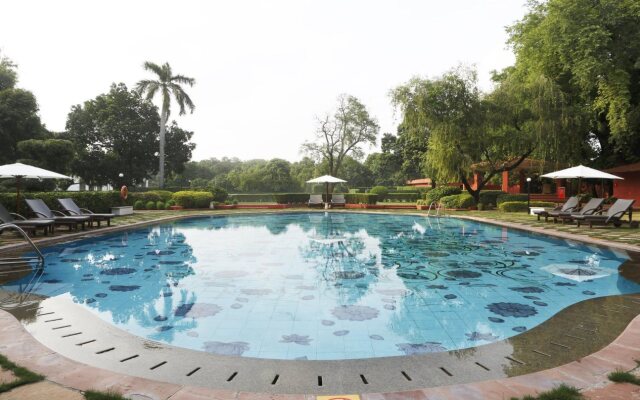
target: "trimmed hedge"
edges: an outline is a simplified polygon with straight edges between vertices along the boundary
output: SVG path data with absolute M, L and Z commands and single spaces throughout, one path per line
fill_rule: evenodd
M 528 206 L 526 201 L 509 201 L 507 202 L 500 203 L 498 207 L 500 211 L 505 212 L 529 212 Z M 552 202 L 534 201 L 529 203 L 531 207 L 554 207 L 555 203 Z
M 49 208 L 56 210 L 62 210 L 57 198 L 71 198 L 79 207 L 89 209 L 94 212 L 101 213 L 110 212 L 110 207 L 124 205 L 121 199 L 118 191 L 91 191 L 75 192 L 60 191 L 56 192 L 49 192 L 21 193 L 20 198 L 20 213 L 29 215 L 29 209 L 24 199 L 41 199 L 47 204 Z M 6 207 L 11 212 L 15 212 L 16 204 L 16 193 L 0 193 L 0 203 Z M 126 201 L 126 205 L 134 205 L 130 198 Z
M 508 194 L 500 190 L 487 190 L 485 191 L 481 191 L 479 197 L 479 203 L 478 205 L 482 204 L 484 206 L 492 205 L 495 206 L 497 205 L 497 200 L 498 196 Z
M 185 208 L 209 208 L 210 202 L 213 201 L 213 194 L 210 192 L 188 191 L 182 191 L 173 193 L 172 200 L 174 200 L 176 204 Z
M 426 192 L 427 190 L 431 188 L 425 187 L 405 186 L 396 186 L 395 191 L 396 193 L 401 192 L 406 193 L 404 192 L 415 193 Z
M 496 205 L 500 205 L 501 203 L 508 202 L 522 202 L 522 201 L 526 202 L 528 197 L 527 194 L 508 194 L 504 194 L 498 195 L 496 199 Z
M 306 204 L 309 200 L 311 196 L 307 193 L 276 193 L 272 195 L 275 200 L 277 204 Z
M 466 193 L 462 193 L 460 194 L 442 197 L 439 201 L 441 205 L 445 208 L 460 209 L 467 209 L 474 205 L 475 203 L 473 198 L 470 194 Z
M 350 193 L 345 195 L 345 199 L 348 204 L 376 204 L 378 200 L 378 196 L 376 194 L 364 193 L 358 193 L 356 194 Z
M 397 192 L 395 193 L 388 193 L 385 197 L 385 201 L 410 202 L 414 202 L 416 201 L 420 198 L 420 194 L 416 192 Z
M 274 195 L 271 193 L 260 193 L 258 194 L 230 194 L 228 199 L 236 200 L 240 203 L 247 202 L 270 202 L 268 203 L 274 202 Z
M 370 189 L 368 193 L 377 195 L 378 196 L 378 200 L 383 201 L 386 199 L 388 194 L 389 194 L 389 190 L 387 187 L 383 186 L 375 186 Z
M 441 186 L 430 190 L 425 196 L 425 199 L 428 205 L 432 202 L 438 202 L 441 198 L 446 196 L 457 195 L 461 193 L 461 189 L 458 187 L 445 186 Z

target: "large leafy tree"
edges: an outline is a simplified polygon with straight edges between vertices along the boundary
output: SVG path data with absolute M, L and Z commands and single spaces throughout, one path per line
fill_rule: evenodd
M 24 140 L 42 137 L 46 134 L 46 130 L 40 120 L 38 113 L 39 109 L 34 95 L 30 92 L 16 87 L 18 77 L 15 64 L 8 58 L 0 54 L 0 164 L 15 162 L 17 158 L 17 143 Z
M 333 115 L 328 114 L 318 120 L 318 126 L 314 141 L 306 142 L 302 145 L 302 151 L 320 162 L 327 163 L 327 173 L 334 176 L 339 176 L 346 157 L 349 156 L 357 160 L 361 159 L 365 155 L 362 146 L 366 144 L 375 145 L 379 128 L 376 120 L 370 116 L 365 106 L 355 96 L 341 95 L 338 99 L 337 108 Z
M 442 181 L 461 181 L 467 191 L 477 200 L 486 182 L 503 171 L 509 171 L 515 168 L 533 152 L 537 143 L 525 123 L 530 117 L 527 113 L 506 108 L 502 102 L 497 102 L 483 96 L 477 86 L 477 76 L 474 70 L 459 68 L 434 80 L 414 78 L 407 84 L 396 88 L 392 93 L 393 103 L 402 110 L 404 127 L 414 132 L 427 132 L 428 151 L 423 154 L 425 164 L 429 170 L 433 172 L 436 179 Z M 473 189 L 469 179 L 473 164 L 484 163 L 485 178 L 477 188 Z
M 609 166 L 623 162 L 632 162 L 640 160 L 640 3 L 636 0 L 549 0 L 545 2 L 530 0 L 528 14 L 520 21 L 509 28 L 509 44 L 513 47 L 516 57 L 516 64 L 512 73 L 519 75 L 522 81 L 548 80 L 561 93 L 569 111 L 575 120 L 582 119 L 585 124 L 573 132 L 576 137 L 596 151 L 595 162 L 601 166 Z
M 171 98 L 175 100 L 179 108 L 179 115 L 185 115 L 187 108 L 191 113 L 195 110 L 195 105 L 189 96 L 185 91 L 182 85 L 187 85 L 191 87 L 195 84 L 195 79 L 178 74 L 174 74 L 170 65 L 167 63 L 160 65 L 148 61 L 143 64 L 145 69 L 155 74 L 157 79 L 153 80 L 142 80 L 137 83 L 136 90 L 140 95 L 146 95 L 147 100 L 152 100 L 158 93 L 161 98 L 160 131 L 159 136 L 159 186 L 164 188 L 165 164 L 165 141 L 166 125 L 170 114 Z
M 157 171 L 154 152 L 158 143 L 157 134 L 159 126 L 159 119 L 157 109 L 151 102 L 144 99 L 134 91 L 129 91 L 125 85 L 121 83 L 112 85 L 110 91 L 80 105 L 74 106 L 68 116 L 66 125 L 68 138 L 73 141 L 78 156 L 72 165 L 72 170 L 86 182 L 92 185 L 101 185 L 107 183 L 114 185 L 125 184 L 138 184 Z M 120 173 L 124 174 L 123 178 L 118 177 Z

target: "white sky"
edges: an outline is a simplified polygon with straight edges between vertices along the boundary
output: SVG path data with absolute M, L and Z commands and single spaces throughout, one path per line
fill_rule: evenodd
M 505 45 L 506 35 L 504 27 L 523 17 L 526 11 L 523 0 L 349 0 L 123 1 L 14 1 L 4 0 L 1 5 L 0 50 L 19 65 L 19 86 L 34 92 L 40 105 L 41 119 L 53 131 L 63 131 L 70 107 L 107 92 L 112 82 L 125 82 L 131 89 L 139 79 L 153 77 L 142 69 L 142 62 L 170 63 L 175 72 L 196 78 L 196 86 L 188 90 L 196 106 L 195 114 L 182 117 L 172 114 L 183 128 L 195 131 L 194 140 L 197 144 L 193 160 L 217 157 L 300 159 L 299 147 L 302 142 L 311 138 L 315 129 L 315 116 L 332 110 L 340 93 L 348 93 L 359 98 L 381 125 L 381 132 L 395 132 L 398 120 L 389 102 L 389 90 L 417 75 L 434 77 L 461 63 L 477 65 L 482 87 L 489 90 L 489 71 L 511 65 L 515 59 Z

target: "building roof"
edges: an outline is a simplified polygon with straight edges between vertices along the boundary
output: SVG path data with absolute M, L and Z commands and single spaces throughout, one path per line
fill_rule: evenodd
M 430 185 L 432 182 L 433 181 L 429 178 L 420 178 L 422 179 L 417 179 L 411 180 L 406 183 L 409 185 Z
M 640 172 L 640 162 L 636 163 L 619 166 L 605 170 L 606 172 L 615 173 L 636 172 Z
M 549 162 L 547 161 L 529 158 L 525 158 L 518 166 L 511 171 L 528 170 L 536 169 L 540 170 L 544 169 L 548 170 L 563 166 L 562 163 L 558 164 Z M 476 171 L 485 172 L 490 168 L 491 164 L 485 161 L 486 162 L 481 162 L 471 165 L 471 170 Z M 504 164 L 511 164 L 517 160 L 517 158 L 508 160 L 504 160 Z

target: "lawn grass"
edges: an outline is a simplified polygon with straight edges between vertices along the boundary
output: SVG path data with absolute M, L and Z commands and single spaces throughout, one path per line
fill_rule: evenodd
M 556 388 L 546 392 L 540 393 L 537 397 L 531 396 L 525 396 L 520 400 L 583 400 L 584 396 L 581 394 L 577 388 L 572 387 L 562 384 Z M 519 400 L 518 398 L 512 397 L 511 400 Z
M 37 374 L 25 368 L 19 366 L 10 361 L 4 356 L 0 354 L 0 369 L 7 370 L 12 372 L 16 378 L 14 381 L 2 384 L 0 384 L 0 393 L 6 392 L 20 386 L 40 381 L 45 378 L 41 375 Z
M 90 390 L 83 393 L 86 400 L 126 400 L 126 398 L 115 392 L 107 391 L 109 392 L 102 392 Z

